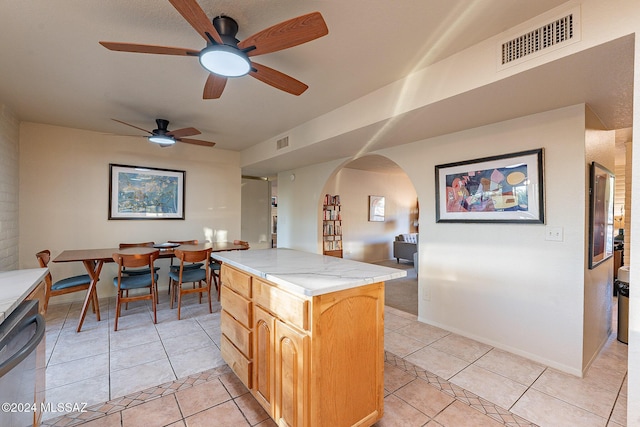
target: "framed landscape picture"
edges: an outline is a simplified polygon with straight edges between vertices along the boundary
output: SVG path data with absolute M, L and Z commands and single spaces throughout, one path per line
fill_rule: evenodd
M 436 180 L 436 222 L 504 222 L 527 223 L 544 223 L 543 168 L 543 149 L 526 151 L 440 165 L 435 166 Z
M 109 219 L 185 219 L 184 209 L 185 191 L 185 171 L 133 166 L 110 164 L 109 195 Z

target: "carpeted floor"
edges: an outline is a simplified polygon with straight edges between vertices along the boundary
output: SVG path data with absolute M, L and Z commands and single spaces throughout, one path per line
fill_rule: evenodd
M 418 284 L 416 272 L 414 268 L 413 263 L 405 260 L 400 260 L 400 264 L 394 259 L 374 263 L 376 264 L 394 268 L 402 269 L 407 271 L 407 277 L 396 279 L 385 282 L 385 305 L 390 306 L 399 310 L 416 315 L 418 315 Z

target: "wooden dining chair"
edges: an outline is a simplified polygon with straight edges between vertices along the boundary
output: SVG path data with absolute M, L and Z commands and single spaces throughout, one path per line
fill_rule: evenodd
M 91 282 L 91 278 L 88 274 L 73 276 L 53 282 L 50 270 L 44 277 L 46 287 L 45 290 L 45 298 L 43 310 L 46 314 L 50 297 L 81 291 L 88 291 Z M 50 250 L 42 250 L 36 254 L 37 259 L 41 268 L 47 268 L 51 258 Z M 94 313 L 97 302 L 97 298 L 95 295 L 92 299 L 92 306 Z
M 170 295 L 171 309 L 177 294 L 178 313 L 178 321 L 181 317 L 181 309 L 182 297 L 184 294 L 199 293 L 199 303 L 202 303 L 202 293 L 206 292 L 208 300 L 210 313 L 212 313 L 211 288 L 210 263 L 211 248 L 199 250 L 189 250 L 175 249 L 174 252 L 176 257 L 180 262 L 178 271 L 170 271 L 169 275 L 170 279 L 171 297 Z M 184 268 L 191 263 L 202 263 L 204 267 L 198 268 Z M 190 288 L 182 286 L 186 283 L 194 283 L 194 287 Z
M 168 243 L 183 245 L 198 245 L 198 239 L 194 239 L 192 240 L 184 240 L 180 241 L 176 240 L 168 240 Z M 201 263 L 192 263 L 185 265 L 185 269 L 196 268 L 200 268 L 205 264 Z M 170 271 L 178 271 L 180 267 L 179 265 L 174 265 L 174 256 L 171 259 Z M 168 289 L 168 295 L 171 291 L 171 285 Z M 195 283 L 194 286 L 195 288 Z
M 154 317 L 154 324 L 157 323 L 156 305 L 157 301 L 157 284 L 158 274 L 154 268 L 154 261 L 159 257 L 159 249 L 150 253 L 142 254 L 135 254 L 113 253 L 113 260 L 119 265 L 117 277 L 114 277 L 113 282 L 117 289 L 116 304 L 116 315 L 114 325 L 114 331 L 117 331 L 118 321 L 121 311 L 121 305 L 131 302 L 149 299 L 152 301 L 152 305 Z M 148 273 L 142 274 L 128 275 L 124 273 L 125 268 L 140 268 L 145 267 Z M 140 289 L 148 288 L 150 293 L 138 293 L 132 296 L 129 295 L 129 291 Z
M 155 242 L 151 241 L 152 242 L 127 243 L 119 243 L 119 249 L 123 249 L 140 247 L 145 248 L 154 247 Z M 129 276 L 141 274 L 149 274 L 150 270 L 148 268 L 134 269 L 127 269 L 125 268 L 122 272 Z M 160 267 L 154 267 L 154 271 L 157 272 L 160 270 Z M 128 309 L 128 304 L 126 304 L 124 309 Z M 156 293 L 156 300 L 158 300 L 158 297 Z

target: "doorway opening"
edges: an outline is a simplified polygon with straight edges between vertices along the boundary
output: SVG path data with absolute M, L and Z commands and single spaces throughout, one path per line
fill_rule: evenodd
M 340 197 L 341 210 L 342 244 L 342 258 L 407 270 L 407 277 L 388 281 L 385 285 L 385 304 L 402 311 L 417 315 L 419 298 L 417 258 L 412 255 L 418 252 L 419 207 L 416 189 L 405 171 L 397 164 L 388 158 L 380 155 L 367 155 L 346 163 L 339 168 L 326 183 L 321 194 L 322 198 L 327 194 Z M 401 253 L 397 251 L 396 240 L 403 239 L 407 240 Z M 377 202 L 378 211 L 372 216 L 372 201 Z M 380 199 L 385 202 L 380 206 Z

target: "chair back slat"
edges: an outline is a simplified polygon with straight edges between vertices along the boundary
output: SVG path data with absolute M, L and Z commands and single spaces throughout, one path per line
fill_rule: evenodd
M 192 240 L 184 240 L 180 241 L 176 240 L 168 240 L 168 243 L 173 243 L 183 245 L 196 245 L 198 244 L 198 240 L 196 239 Z
M 191 262 L 191 263 L 204 261 L 208 262 L 211 252 L 211 248 L 207 249 L 199 250 L 189 250 L 175 249 L 174 252 L 175 256 L 182 262 Z
M 36 256 L 38 260 L 39 264 L 41 268 L 47 268 L 50 261 L 51 254 L 49 250 L 44 250 L 37 253 Z M 47 288 L 47 292 L 50 292 L 51 287 L 53 283 L 52 275 L 50 269 L 44 277 Z
M 138 247 L 153 247 L 155 244 L 155 242 L 142 242 L 140 243 L 120 243 L 119 245 L 119 249 L 131 248 Z
M 41 267 L 41 268 L 45 268 L 47 267 L 49 262 L 50 262 L 50 251 L 48 250 L 44 250 L 37 253 L 36 256 L 38 260 Z
M 236 240 L 233 241 L 234 245 L 238 245 L 245 246 L 248 248 L 249 248 L 249 244 L 248 241 Z
M 115 262 L 119 264 L 120 267 L 137 267 L 148 266 L 153 267 L 154 260 L 158 258 L 159 254 L 159 249 L 150 253 L 142 254 L 131 254 L 115 253 L 111 256 Z

